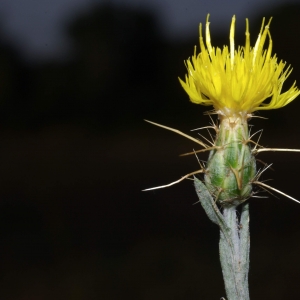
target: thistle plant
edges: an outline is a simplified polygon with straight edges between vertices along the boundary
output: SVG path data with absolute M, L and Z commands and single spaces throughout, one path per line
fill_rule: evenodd
M 189 97 L 191 102 L 207 106 L 213 106 L 213 110 L 207 112 L 211 119 L 211 124 L 205 128 L 214 130 L 214 136 L 211 141 L 203 137 L 205 141 L 190 136 L 178 130 L 145 120 L 153 124 L 175 132 L 197 143 L 202 148 L 186 155 L 209 151 L 209 157 L 205 164 L 199 161 L 200 169 L 186 175 L 176 181 L 169 184 L 149 189 L 149 190 L 167 187 L 193 176 L 195 188 L 201 204 L 211 221 L 217 224 L 220 228 L 220 241 L 219 246 L 222 271 L 228 300 L 249 300 L 248 281 L 250 242 L 249 227 L 249 198 L 258 197 L 257 193 L 261 190 L 270 190 L 281 194 L 294 201 L 300 202 L 288 195 L 260 181 L 261 174 L 268 169 L 270 165 L 266 165 L 261 169 L 257 169 L 256 160 L 257 154 L 264 151 L 283 151 L 300 152 L 300 150 L 293 149 L 265 148 L 259 145 L 260 134 L 257 141 L 252 140 L 255 134 L 249 135 L 248 122 L 254 115 L 255 111 L 281 108 L 295 99 L 300 93 L 295 82 L 287 91 L 282 92 L 283 84 L 293 69 L 282 61 L 278 61 L 276 54 L 272 55 L 272 41 L 269 29 L 271 20 L 265 25 L 264 18 L 258 37 L 254 46 L 250 46 L 249 22 L 246 18 L 245 45 L 236 48 L 234 43 L 235 23 L 235 16 L 233 16 L 230 28 L 230 44 L 222 49 L 213 47 L 211 41 L 208 15 L 206 20 L 205 37 L 205 44 L 202 32 L 202 24 L 200 24 L 200 54 L 195 47 L 194 55 L 186 61 L 187 73 L 185 80 L 178 79 Z M 200 173 L 204 175 L 202 180 L 198 179 L 195 175 Z M 213 122 L 213 114 L 217 114 L 217 121 Z M 268 38 L 268 47 L 264 47 Z

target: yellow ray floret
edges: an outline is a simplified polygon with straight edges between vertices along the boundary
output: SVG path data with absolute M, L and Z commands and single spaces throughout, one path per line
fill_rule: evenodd
M 284 82 L 290 74 L 292 70 L 289 66 L 285 68 L 286 63 L 282 61 L 278 62 L 275 53 L 272 57 L 272 41 L 269 29 L 271 18 L 266 26 L 264 24 L 265 19 L 263 19 L 261 29 L 254 47 L 250 47 L 250 37 L 248 19 L 246 19 L 246 40 L 245 45 L 235 49 L 234 41 L 235 25 L 235 16 L 233 16 L 230 29 L 230 47 L 224 46 L 223 49 L 212 47 L 209 28 L 209 14 L 206 21 L 205 46 L 202 34 L 202 24 L 200 24 L 200 53 L 196 55 L 196 47 L 193 57 L 186 61 L 188 73 L 185 78 L 185 82 L 179 79 L 183 87 L 189 96 L 191 101 L 198 104 L 207 105 L 213 105 L 216 111 L 222 114 L 229 115 L 240 113 L 251 113 L 257 110 L 264 110 L 280 108 L 288 104 L 298 96 L 300 92 L 294 83 L 287 92 L 281 93 L 282 87 Z M 264 45 L 268 36 L 269 41 L 268 48 L 264 50 Z

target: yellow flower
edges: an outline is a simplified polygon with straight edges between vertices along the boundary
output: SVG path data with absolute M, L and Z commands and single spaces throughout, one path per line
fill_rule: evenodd
M 204 45 L 202 33 L 202 24 L 200 24 L 200 52 L 197 56 L 195 48 L 194 56 L 186 61 L 188 73 L 185 78 L 185 82 L 179 79 L 181 84 L 189 96 L 191 101 L 198 104 L 207 105 L 213 105 L 217 112 L 228 117 L 237 114 L 250 114 L 257 110 L 263 110 L 280 108 L 286 105 L 296 98 L 300 93 L 297 87 L 293 84 L 288 91 L 281 93 L 282 87 L 284 82 L 290 74 L 292 70 L 289 65 L 284 71 L 286 63 L 282 61 L 278 62 L 275 53 L 272 57 L 272 41 L 269 29 L 271 18 L 265 27 L 263 18 L 261 29 L 254 47 L 250 47 L 250 37 L 248 19 L 246 19 L 246 39 L 245 46 L 239 46 L 236 50 L 234 44 L 235 22 L 235 16 L 233 16 L 230 29 L 230 47 L 224 46 L 223 49 L 212 47 L 209 28 L 209 14 L 206 20 L 206 46 Z M 268 49 L 264 49 L 264 45 L 268 35 L 269 41 Z

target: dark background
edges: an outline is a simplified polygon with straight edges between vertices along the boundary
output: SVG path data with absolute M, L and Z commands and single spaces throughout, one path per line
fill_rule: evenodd
M 189 133 L 190 129 L 208 125 L 210 119 L 202 114 L 208 109 L 191 103 L 176 78 L 184 78 L 186 70 L 183 61 L 193 54 L 197 39 L 172 42 L 163 39 L 155 16 L 147 11 L 106 5 L 96 7 L 66 25 L 65 30 L 75 49 L 75 55 L 67 61 L 32 64 L 21 58 L 20 50 L 3 42 L 0 48 L 0 298 L 17 300 L 46 299 L 219 299 L 225 295 L 218 257 L 218 228 L 209 221 L 197 200 L 192 181 L 187 180 L 170 188 L 142 193 L 142 189 L 169 183 L 199 168 L 197 161 L 193 156 L 182 158 L 177 155 L 199 148 L 194 143 L 180 136 L 144 122 L 148 119 Z M 270 195 L 269 199 L 251 199 L 251 237 L 250 294 L 252 299 L 297 299 L 300 274 L 300 205 L 281 196 L 277 198 Z M 273 16 L 271 30 L 275 53 L 294 68 L 285 88 L 289 87 L 295 79 L 300 83 L 300 63 L 298 39 L 300 6 L 283 6 L 275 11 L 271 9 L 251 20 L 251 44 L 255 42 L 263 16 Z M 265 128 L 260 144 L 270 147 L 300 148 L 300 131 L 299 120 L 300 98 L 283 109 L 256 113 L 269 119 L 252 118 L 253 131 Z M 300 154 L 264 153 L 257 158 L 269 163 L 274 162 L 274 171 L 268 170 L 264 177 L 274 179 L 269 184 L 300 200 L 299 179 Z M 228 36 L 219 36 L 217 31 L 212 33 L 213 46 L 227 44 Z M 238 44 L 244 44 L 244 34 L 236 37 Z M 205 160 L 208 154 L 201 154 L 200 158 Z

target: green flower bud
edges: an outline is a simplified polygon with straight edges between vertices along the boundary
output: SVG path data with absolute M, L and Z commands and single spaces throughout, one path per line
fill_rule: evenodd
M 220 123 L 215 142 L 215 149 L 211 150 L 207 164 L 205 176 L 205 183 L 208 189 L 215 199 L 217 201 L 224 206 L 237 205 L 247 200 L 252 195 L 252 182 L 256 173 L 256 161 L 251 151 L 248 129 L 247 117 L 236 115 L 228 117 L 220 115 Z

